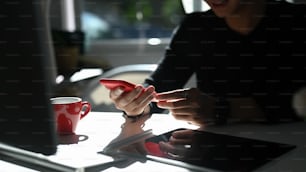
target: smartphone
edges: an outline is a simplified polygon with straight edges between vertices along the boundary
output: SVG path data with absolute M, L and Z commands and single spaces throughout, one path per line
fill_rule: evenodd
M 132 83 L 122 80 L 115 79 L 103 78 L 101 80 L 100 78 L 100 83 L 106 87 L 106 88 L 110 89 L 114 89 L 118 87 L 122 87 L 124 91 L 130 91 L 136 87 L 136 85 Z
M 116 88 L 118 87 L 122 87 L 125 92 L 128 92 L 134 89 L 136 86 L 135 84 L 122 80 L 116 79 L 102 78 L 101 80 L 100 78 L 100 83 L 106 87 L 107 88 L 111 90 Z M 151 101 L 153 102 L 157 102 L 157 101 L 155 98 Z M 141 90 L 144 91 L 145 91 L 145 89 Z M 153 93 L 156 94 L 156 92 Z

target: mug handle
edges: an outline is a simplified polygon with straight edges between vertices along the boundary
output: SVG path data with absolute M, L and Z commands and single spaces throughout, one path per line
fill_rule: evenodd
M 91 104 L 90 103 L 86 101 L 82 101 L 82 109 L 85 107 L 85 108 L 84 112 L 83 109 L 81 113 L 80 119 L 81 119 L 87 115 L 91 110 Z

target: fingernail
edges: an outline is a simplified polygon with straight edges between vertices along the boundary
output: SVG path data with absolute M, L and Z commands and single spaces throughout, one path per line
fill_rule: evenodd
M 118 88 L 114 90 L 114 95 L 117 96 L 121 95 L 124 91 L 122 89 Z
M 165 142 L 164 141 L 160 141 L 159 144 L 164 145 L 165 145 Z
M 138 91 L 141 91 L 142 89 L 142 87 L 136 87 L 137 92 Z

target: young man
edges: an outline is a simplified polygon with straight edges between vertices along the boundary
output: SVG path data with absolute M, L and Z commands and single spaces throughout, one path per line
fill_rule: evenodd
M 119 88 L 110 91 L 110 96 L 117 108 L 125 112 L 127 117 L 134 118 L 154 112 L 158 112 L 162 109 L 168 109 L 176 119 L 183 120 L 199 125 L 212 121 L 218 124 L 224 124 L 230 119 L 241 122 L 258 121 L 279 122 L 297 120 L 298 118 L 292 106 L 292 95 L 306 84 L 304 73 L 306 66 L 302 61 L 306 56 L 306 42 L 303 36 L 306 31 L 305 5 L 289 3 L 285 1 L 263 0 L 205 0 L 212 9 L 206 12 L 199 12 L 188 14 L 174 33 L 170 44 L 156 71 L 144 81 L 144 86 L 140 85 L 130 92 L 124 92 Z M 181 89 L 194 72 L 196 74 L 197 88 Z M 151 103 L 152 99 L 157 99 L 157 103 Z

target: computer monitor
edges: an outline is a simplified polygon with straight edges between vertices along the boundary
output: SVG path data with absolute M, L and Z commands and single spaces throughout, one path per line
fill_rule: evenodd
M 41 0 L 16 0 L 12 1 L 8 0 L 2 0 L 0 3 L 0 56 L 1 57 L 0 68 L 0 143 L 47 155 L 55 154 L 57 145 L 56 134 L 53 112 L 49 99 L 52 95 L 55 82 L 55 74 L 54 58 L 47 17 L 47 1 Z

